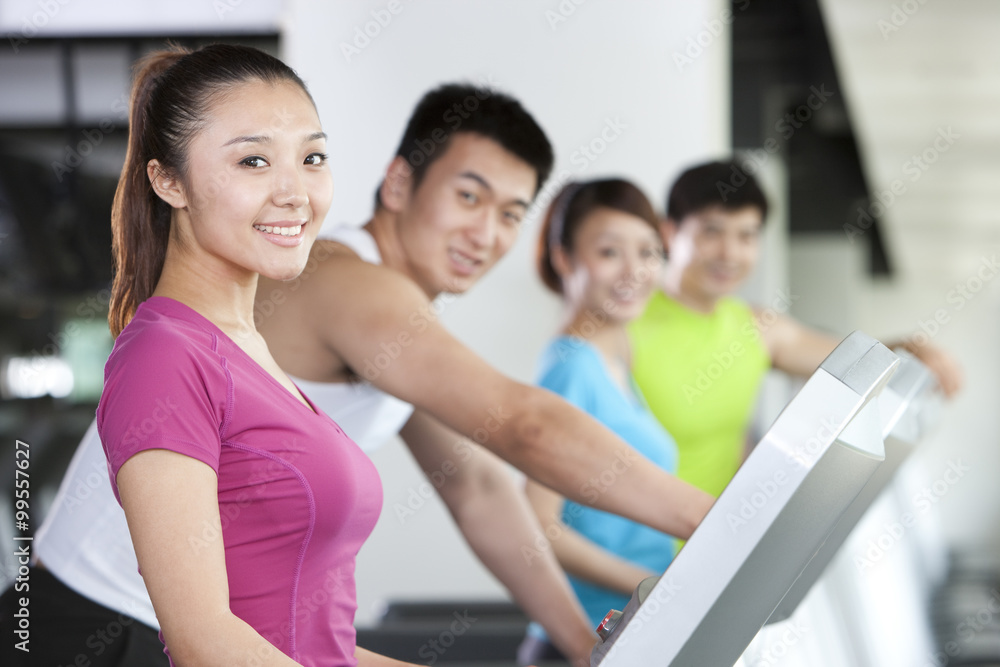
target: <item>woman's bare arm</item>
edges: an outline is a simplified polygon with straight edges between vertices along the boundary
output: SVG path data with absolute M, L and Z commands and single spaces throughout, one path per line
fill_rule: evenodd
M 299 664 L 279 651 L 249 625 L 231 612 L 215 472 L 207 465 L 195 459 L 169 450 L 153 449 L 137 453 L 122 465 L 116 478 L 139 565 L 174 664 L 195 667 L 215 665 L 289 667 Z
M 548 537 L 549 546 L 566 572 L 578 578 L 625 595 L 631 595 L 636 586 L 644 579 L 656 573 L 635 565 L 589 540 L 562 522 L 564 499 L 550 489 L 528 479 L 525 489 L 525 493 Z

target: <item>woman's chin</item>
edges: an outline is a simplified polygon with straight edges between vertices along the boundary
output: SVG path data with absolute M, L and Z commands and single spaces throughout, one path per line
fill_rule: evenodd
M 287 282 L 295 279 L 301 275 L 306 266 L 306 262 L 304 259 L 302 262 L 291 265 L 269 267 L 259 272 L 261 276 L 279 282 Z

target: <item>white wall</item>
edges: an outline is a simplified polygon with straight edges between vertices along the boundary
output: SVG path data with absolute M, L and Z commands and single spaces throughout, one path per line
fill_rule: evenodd
M 9 45 L 14 53 L 37 36 L 44 37 L 98 35 L 135 35 L 206 34 L 275 32 L 281 15 L 283 0 L 172 0 L 168 3 L 157 0 L 4 0 L 0 5 L 0 34 L 4 35 L 5 48 Z
M 728 150 L 728 37 L 721 0 L 704 3 L 643 1 L 613 2 L 558 0 L 347 2 L 290 1 L 282 40 L 285 58 L 306 79 L 316 100 L 330 143 L 336 191 L 329 222 L 364 222 L 370 214 L 373 193 L 395 149 L 408 116 L 419 97 L 435 84 L 456 80 L 487 81 L 519 98 L 548 132 L 557 152 L 556 178 L 625 174 L 640 183 L 658 206 L 662 206 L 667 182 L 683 165 Z M 397 441 L 374 455 L 385 487 L 385 508 L 379 525 L 358 559 L 358 624 L 371 623 L 381 601 L 390 598 L 498 597 L 504 594 L 464 546 L 436 498 L 402 523 L 392 509 L 418 490 L 423 478 Z M 501 369 L 519 379 L 530 382 L 537 353 L 557 326 L 557 302 L 543 293 L 530 265 L 536 227 L 532 216 L 510 255 L 468 295 L 448 305 L 442 318 L 456 335 Z M 576 150 L 600 136 L 609 117 L 627 126 L 594 162 L 586 162 Z M 673 55 L 690 50 L 691 62 L 678 64 Z M 353 43 L 367 28 L 373 37 Z M 359 49 L 345 55 L 344 44 Z

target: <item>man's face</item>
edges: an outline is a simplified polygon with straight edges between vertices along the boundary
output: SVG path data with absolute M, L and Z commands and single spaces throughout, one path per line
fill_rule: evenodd
M 691 214 L 679 221 L 667 221 L 664 226 L 666 245 L 671 266 L 682 270 L 682 289 L 695 291 L 698 298 L 713 300 L 734 293 L 753 271 L 759 255 L 759 237 L 763 222 L 760 210 L 752 205 L 736 210 L 727 210 L 720 207 L 710 207 Z
M 536 190 L 537 174 L 532 167 L 491 139 L 472 133 L 458 133 L 452 137 L 443 154 L 428 167 L 421 182 L 409 192 L 397 211 L 399 225 L 398 233 L 411 277 L 430 295 L 465 292 L 509 250 L 518 235 L 521 224 Z

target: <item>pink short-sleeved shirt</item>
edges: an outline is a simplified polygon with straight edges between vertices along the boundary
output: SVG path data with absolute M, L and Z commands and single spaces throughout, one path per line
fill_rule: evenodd
M 382 504 L 382 486 L 372 462 L 326 414 L 308 409 L 212 323 L 187 306 L 170 298 L 152 297 L 140 305 L 132 321 L 119 336 L 105 369 L 105 386 L 97 414 L 98 427 L 108 460 L 113 490 L 119 468 L 131 456 L 146 449 L 168 449 L 200 460 L 216 470 L 231 610 L 282 651 L 305 666 L 328 667 L 356 664 L 353 621 L 356 608 L 354 573 L 356 554 L 376 523 Z

